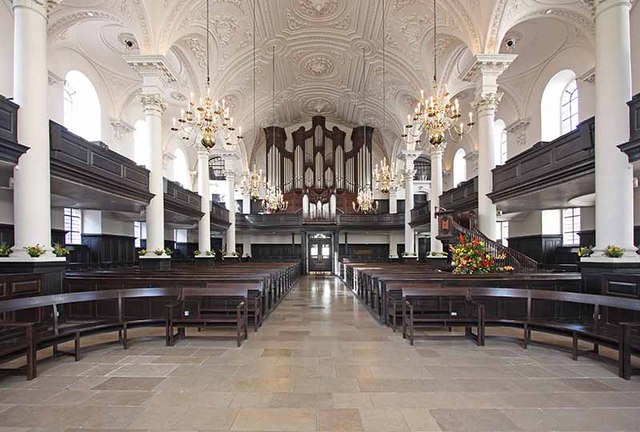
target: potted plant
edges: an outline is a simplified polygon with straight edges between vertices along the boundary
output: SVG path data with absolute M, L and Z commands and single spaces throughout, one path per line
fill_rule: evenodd
M 0 245 L 0 257 L 8 257 L 13 251 L 12 252 L 12 247 L 7 246 L 5 243 L 2 243 L 2 245 Z
M 196 257 L 202 254 L 201 253 L 199 250 L 195 250 L 193 253 L 195 257 Z
M 606 257 L 615 258 L 620 258 L 624 255 L 624 251 L 618 246 L 614 245 L 610 245 L 605 249 L 604 254 Z
M 211 250 L 209 250 L 205 252 L 206 256 L 213 257 L 215 258 L 216 254 L 215 251 Z
M 160 256 L 164 254 L 165 252 L 165 250 L 163 249 L 157 249 L 154 251 L 155 255 Z
M 173 251 L 169 248 L 165 248 L 164 250 L 164 254 L 168 256 L 170 256 L 175 252 Z
M 450 247 L 453 254 L 454 274 L 483 274 L 492 273 L 498 271 L 494 260 L 485 244 L 477 238 L 469 239 L 460 234 L 458 238 L 458 244 L 455 246 L 451 245 Z
M 139 256 L 146 256 L 147 254 L 147 250 L 145 249 L 141 249 L 138 253 Z
M 36 258 L 41 256 L 46 253 L 46 249 L 38 244 L 30 246 L 26 247 L 25 248 L 25 249 L 30 257 Z
M 53 252 L 56 257 L 65 257 L 69 255 L 70 251 L 62 245 L 59 243 L 55 243 L 53 246 Z
M 593 246 L 591 245 L 587 246 L 584 246 L 579 249 L 577 254 L 579 258 L 588 257 L 589 257 L 594 253 Z

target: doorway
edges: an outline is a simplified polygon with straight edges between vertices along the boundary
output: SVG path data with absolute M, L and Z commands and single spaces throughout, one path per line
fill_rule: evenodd
M 332 272 L 332 240 L 331 236 L 324 234 L 310 234 L 308 242 L 308 254 L 309 272 Z

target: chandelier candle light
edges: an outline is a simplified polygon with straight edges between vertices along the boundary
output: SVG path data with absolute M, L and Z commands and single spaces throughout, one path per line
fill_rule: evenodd
M 272 214 L 277 212 L 286 210 L 288 207 L 288 201 L 284 201 L 284 195 L 279 187 L 273 187 L 267 184 L 267 193 L 265 197 L 262 202 L 262 207 L 265 212 L 269 214 Z
M 378 202 L 374 200 L 372 191 L 368 188 L 360 188 L 356 201 L 357 202 L 352 202 L 353 208 L 355 212 L 367 214 L 372 213 L 376 213 L 378 208 Z
M 436 0 L 434 0 L 433 5 L 434 26 L 433 49 L 434 58 L 433 95 L 427 100 L 422 89 L 421 96 L 414 113 L 407 116 L 408 122 L 402 135 L 406 144 L 421 144 L 420 137 L 424 131 L 431 145 L 438 146 L 446 141 L 445 132 L 454 141 L 458 141 L 471 130 L 474 124 L 472 111 L 469 112 L 469 120 L 467 124 L 460 120 L 461 116 L 458 99 L 452 102 L 449 93 L 444 84 L 442 93 L 439 93 L 439 87 L 437 79 L 437 29 Z
M 381 162 L 379 167 L 376 163 L 373 173 L 376 187 L 376 189 L 383 193 L 395 192 L 399 189 L 404 180 L 404 176 L 402 174 L 398 175 L 396 172 L 396 167 L 393 161 L 390 166 L 387 162 L 385 157 Z
M 181 110 L 181 116 L 177 119 L 173 119 L 172 131 L 176 132 L 181 131 L 183 140 L 189 141 L 193 137 L 201 136 L 200 145 L 209 150 L 215 146 L 217 137 L 221 137 L 228 146 L 234 145 L 229 140 L 235 130 L 229 108 L 226 104 L 225 98 L 220 101 L 212 99 L 211 92 L 209 41 L 210 37 L 209 24 L 209 0 L 206 3 L 207 51 L 206 64 L 207 68 L 206 87 L 206 96 L 196 101 L 192 92 L 185 110 Z M 240 126 L 237 137 L 238 141 L 242 140 L 242 129 Z
M 261 189 L 263 188 L 264 182 L 264 178 L 262 170 L 257 170 L 255 164 L 253 170 L 243 179 L 242 183 L 241 188 L 244 194 L 248 194 L 253 201 L 258 200 L 260 196 Z

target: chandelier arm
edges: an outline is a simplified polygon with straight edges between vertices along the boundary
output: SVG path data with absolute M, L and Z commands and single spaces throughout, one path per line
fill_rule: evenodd
M 206 40 L 207 54 L 206 58 L 207 68 L 207 88 L 211 87 L 210 86 L 210 44 L 209 37 L 210 39 L 209 28 L 209 4 L 210 0 L 206 0 L 206 28 L 207 36 Z

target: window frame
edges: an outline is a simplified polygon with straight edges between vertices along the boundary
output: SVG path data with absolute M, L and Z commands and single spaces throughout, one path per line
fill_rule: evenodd
M 575 79 L 570 81 L 564 88 L 560 100 L 560 129 L 561 135 L 568 133 L 577 128 L 579 120 L 579 95 L 577 82 Z M 565 116 L 565 106 L 568 112 Z M 569 91 L 569 90 L 567 90 L 573 86 L 573 90 Z M 568 123 L 568 127 L 564 126 Z
M 562 242 L 563 246 L 579 246 L 580 242 L 580 238 L 578 234 L 581 230 L 581 212 L 579 207 L 562 209 Z M 567 229 L 567 221 L 570 220 L 570 229 Z
M 82 210 L 74 208 L 63 208 L 63 220 L 65 232 L 65 245 L 82 245 Z

